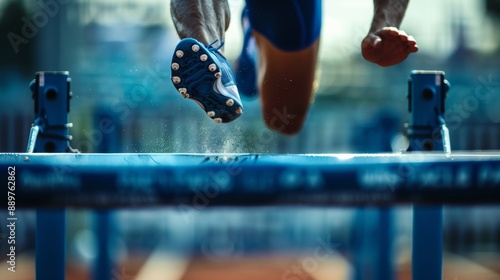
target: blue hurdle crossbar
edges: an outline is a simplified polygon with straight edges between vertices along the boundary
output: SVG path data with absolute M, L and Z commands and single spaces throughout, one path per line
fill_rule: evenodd
M 463 153 L 459 154 L 425 153 L 406 154 L 346 154 L 296 155 L 232 154 L 221 155 L 209 154 L 57 154 L 0 154 L 0 169 L 14 164 L 18 173 L 17 190 L 17 202 L 20 207 L 55 207 L 98 208 L 191 204 L 197 199 L 208 199 L 207 206 L 224 205 L 244 206 L 249 205 L 346 205 L 375 204 L 382 205 L 402 203 L 437 204 L 500 203 L 500 153 Z M 0 178 L 6 180 L 6 175 L 1 173 Z

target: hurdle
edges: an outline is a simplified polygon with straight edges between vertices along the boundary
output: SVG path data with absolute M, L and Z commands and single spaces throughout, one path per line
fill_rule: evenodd
M 408 107 L 410 114 L 408 133 L 410 140 L 409 152 L 380 154 L 169 154 L 77 153 L 69 148 L 68 115 L 71 94 L 69 72 L 39 72 L 31 86 L 34 95 L 36 117 L 26 153 L 0 154 L 0 169 L 5 170 L 15 167 L 15 207 L 37 210 L 36 279 L 64 280 L 64 229 L 66 208 L 93 209 L 112 209 L 153 206 L 195 207 L 284 205 L 345 206 L 353 207 L 367 205 L 388 206 L 402 204 L 414 205 L 414 235 L 412 255 L 413 280 L 442 279 L 442 206 L 446 204 L 491 204 L 500 202 L 500 153 L 452 153 L 446 126 L 443 118 L 445 99 L 449 86 L 442 71 L 412 71 L 409 82 Z M 0 177 L 4 183 L 14 176 L 2 171 Z M 49 266 L 45 257 L 48 253 L 51 257 Z M 1 200 L 7 205 L 10 196 Z

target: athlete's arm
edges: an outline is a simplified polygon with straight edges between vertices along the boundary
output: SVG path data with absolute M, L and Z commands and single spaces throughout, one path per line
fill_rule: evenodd
M 375 32 L 385 27 L 395 27 L 399 29 L 405 13 L 408 6 L 409 0 L 373 0 L 374 8 L 374 15 L 371 26 L 370 32 Z

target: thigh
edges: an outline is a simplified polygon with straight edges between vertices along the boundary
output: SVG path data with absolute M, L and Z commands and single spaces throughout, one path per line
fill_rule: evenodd
M 314 43 L 320 35 L 322 18 L 322 7 L 321 0 L 246 0 L 247 9 L 252 29 L 258 32 L 278 48 L 285 51 L 295 51 L 305 49 Z

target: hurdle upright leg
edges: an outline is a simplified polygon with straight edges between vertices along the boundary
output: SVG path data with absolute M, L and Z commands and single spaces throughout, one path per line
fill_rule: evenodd
M 38 72 L 35 79 L 30 86 L 35 100 L 35 111 L 36 119 L 34 125 L 37 129 L 36 136 L 29 138 L 34 140 L 34 148 L 32 142 L 28 143 L 28 152 L 59 153 L 67 153 L 69 136 L 68 135 L 68 117 L 70 93 L 70 80 L 68 72 Z M 36 235 L 35 272 L 37 280 L 65 280 L 66 240 L 65 229 L 66 221 L 66 213 L 64 209 L 38 210 L 36 214 Z M 57 176 L 63 176 L 64 170 L 56 170 Z
M 448 132 L 443 117 L 445 107 L 444 102 L 449 86 L 448 82 L 444 79 L 444 72 L 438 71 L 412 71 L 409 83 L 409 105 L 410 117 L 409 130 L 410 144 L 409 151 L 442 151 L 446 153 L 450 153 L 450 146 Z M 428 206 L 416 205 L 413 209 L 412 264 L 412 280 L 435 280 L 442 279 L 443 251 L 443 210 L 442 206 Z
M 55 210 L 37 210 L 36 217 L 36 243 L 35 262 L 36 280 L 65 280 L 65 275 L 66 253 L 65 249 L 66 233 L 65 235 L 66 213 L 64 209 L 59 209 Z
M 113 260 L 111 254 L 110 243 L 111 240 L 110 229 L 112 222 L 112 213 L 107 210 L 93 212 L 94 228 L 96 233 L 97 241 L 97 255 L 93 263 L 92 276 L 92 280 L 108 280 L 113 279 Z
M 443 249 L 443 225 L 442 220 L 443 210 L 442 206 L 430 207 L 432 206 L 415 206 L 413 209 L 413 235 L 412 258 L 412 279 L 418 280 L 429 279 L 442 279 L 442 267 L 443 263 L 442 259 Z

